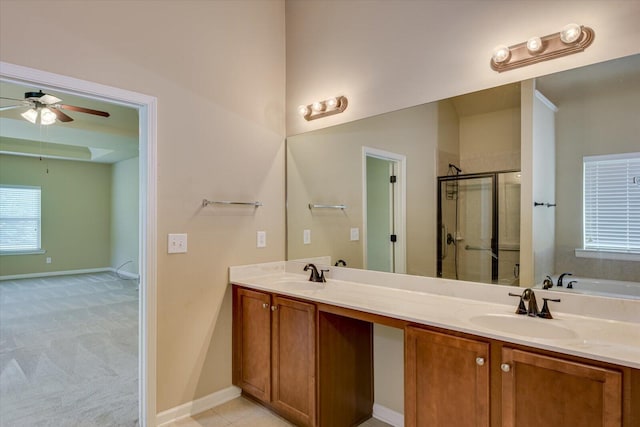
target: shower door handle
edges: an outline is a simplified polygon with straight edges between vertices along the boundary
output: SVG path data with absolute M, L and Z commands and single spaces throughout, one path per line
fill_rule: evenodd
M 443 224 L 441 227 L 441 260 L 443 260 L 447 257 L 448 253 L 447 234 L 446 229 L 446 225 Z

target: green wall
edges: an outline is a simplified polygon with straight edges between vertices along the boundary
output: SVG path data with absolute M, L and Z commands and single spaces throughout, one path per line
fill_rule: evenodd
M 107 164 L 26 157 L 6 155 L 0 155 L 0 184 L 42 186 L 41 205 L 42 227 L 41 243 L 46 254 L 0 256 L 0 276 L 111 267 L 111 192 L 112 166 Z M 46 264 L 46 257 L 52 257 L 52 264 Z M 133 213 L 137 220 L 137 212 Z
M 112 168 L 111 185 L 112 192 L 111 201 L 111 266 L 115 268 L 122 266 L 121 272 L 138 274 L 139 230 L 138 206 L 139 202 L 139 172 L 138 164 L 140 158 L 136 157 L 113 164 Z

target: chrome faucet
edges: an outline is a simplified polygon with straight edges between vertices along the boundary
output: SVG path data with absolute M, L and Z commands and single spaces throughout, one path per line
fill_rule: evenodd
M 311 270 L 309 281 L 323 283 L 321 282 L 326 282 L 326 277 L 325 279 L 324 273 L 329 271 L 328 269 L 326 270 L 320 270 L 320 272 L 314 264 L 310 263 L 306 265 L 305 266 L 303 270 L 306 271 Z
M 563 280 L 565 276 L 572 276 L 572 273 L 564 273 L 560 275 L 557 282 L 557 286 L 559 287 L 563 287 Z

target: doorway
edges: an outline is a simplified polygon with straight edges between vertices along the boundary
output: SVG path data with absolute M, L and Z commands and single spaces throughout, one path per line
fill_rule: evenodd
M 140 426 L 154 425 L 156 414 L 155 396 L 156 344 L 156 221 L 156 133 L 157 101 L 155 97 L 43 71 L 4 62 L 0 62 L 0 80 L 18 84 L 35 85 L 41 88 L 137 108 L 139 117 L 139 198 L 138 213 L 140 226 L 138 235 L 139 259 L 139 352 L 139 394 L 139 422 Z
M 405 231 L 406 217 L 406 204 L 405 200 L 406 188 L 406 156 L 367 147 L 363 147 L 363 188 L 364 268 L 371 270 L 400 273 L 406 273 L 406 235 Z

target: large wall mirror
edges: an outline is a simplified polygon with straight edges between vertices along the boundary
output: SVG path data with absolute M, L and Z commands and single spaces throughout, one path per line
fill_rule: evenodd
M 348 267 L 515 286 L 537 286 L 548 274 L 556 284 L 558 275 L 568 272 L 574 276 L 565 276 L 565 284 L 575 280 L 574 290 L 600 292 L 603 281 L 617 281 L 605 292 L 640 298 L 640 253 L 632 249 L 624 251 L 584 250 L 583 162 L 590 159 L 631 157 L 640 150 L 640 55 L 636 55 L 426 104 L 287 138 L 287 259 L 300 259 L 323 256 Z M 640 216 L 640 170 L 632 163 L 626 167 L 629 181 L 638 180 L 638 186 L 628 185 L 639 204 L 626 211 Z

